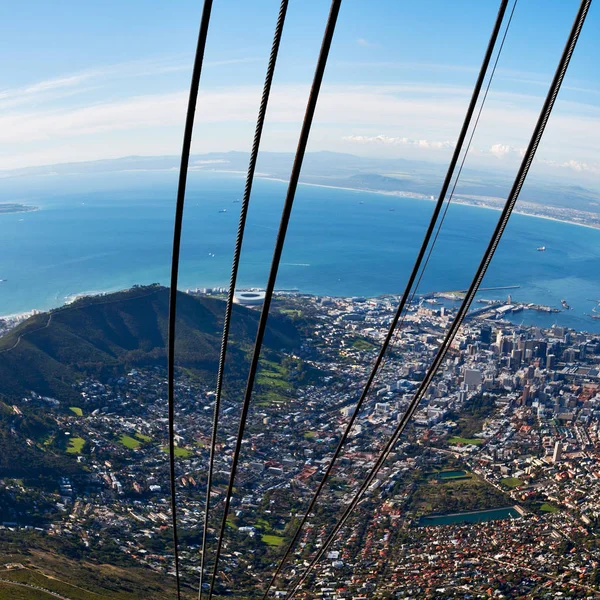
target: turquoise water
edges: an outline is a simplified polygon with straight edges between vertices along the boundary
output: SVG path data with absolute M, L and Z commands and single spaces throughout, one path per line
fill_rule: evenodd
M 505 507 L 496 509 L 468 512 L 448 514 L 444 515 L 424 516 L 419 519 L 418 526 L 425 526 L 448 525 L 463 523 L 478 523 L 511 518 L 518 518 L 521 516 L 514 507 Z
M 61 305 L 71 294 L 115 290 L 137 283 L 168 283 L 176 180 L 175 172 L 127 172 L 106 174 L 0 179 L 0 201 L 30 203 L 42 208 L 38 212 L 0 215 L 0 280 L 0 315 Z M 368 193 L 300 185 L 278 277 L 277 288 L 297 288 L 306 293 L 338 295 L 374 295 L 402 292 L 433 207 L 433 202 Z M 559 306 L 564 297 L 574 309 L 565 314 L 541 315 L 528 311 L 516 315 L 516 320 L 548 326 L 555 322 L 581 329 L 600 331 L 600 323 L 585 316 L 595 305 L 585 299 L 600 299 L 600 231 L 516 214 L 508 227 L 483 286 L 521 285 L 511 292 L 513 299 Z M 227 285 L 238 216 L 244 181 L 242 176 L 207 173 L 191 173 L 185 214 L 180 281 L 180 288 Z M 452 207 L 419 291 L 466 289 L 499 213 L 495 211 L 457 205 Z M 259 179 L 255 183 L 239 277 L 240 287 L 265 285 L 286 185 L 280 182 Z M 508 292 L 482 292 L 484 298 L 505 297 Z M 548 247 L 545 253 L 535 251 L 541 245 Z

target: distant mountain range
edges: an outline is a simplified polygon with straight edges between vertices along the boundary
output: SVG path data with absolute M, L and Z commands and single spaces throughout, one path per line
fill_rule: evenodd
M 322 151 L 306 154 L 303 164 L 301 182 L 354 189 L 438 197 L 447 164 L 411 160 L 362 157 L 349 154 Z M 73 163 L 68 163 L 1 171 L 0 176 L 11 178 L 54 175 L 106 173 L 124 171 L 166 171 L 179 169 L 179 156 L 130 156 L 122 158 Z M 595 213 L 600 213 L 600 190 L 570 184 L 558 179 L 549 180 L 541 178 L 532 173 L 521 195 L 522 202 L 543 206 Z M 506 197 L 515 174 L 500 163 L 497 169 L 489 170 L 470 169 L 467 162 L 455 194 L 467 202 L 480 204 L 482 200 L 492 203 Z M 191 156 L 190 169 L 198 171 L 234 171 L 246 173 L 249 156 L 244 152 L 218 152 Z M 261 152 L 257 167 L 257 176 L 287 180 L 290 174 L 294 153 Z

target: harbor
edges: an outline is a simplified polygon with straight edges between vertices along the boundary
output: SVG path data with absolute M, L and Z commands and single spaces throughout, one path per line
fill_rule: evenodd
M 480 299 L 476 302 L 486 305 L 480 308 L 471 310 L 466 318 L 468 319 L 476 317 L 491 319 L 502 319 L 509 315 L 518 313 L 529 310 L 549 314 L 563 312 L 559 309 L 544 305 L 532 303 L 528 303 Z
M 563 299 L 559 308 L 537 303 L 523 302 L 514 301 L 510 293 L 509 293 L 506 299 L 488 299 L 480 298 L 476 300 L 477 304 L 485 305 L 478 308 L 474 308 L 470 310 L 466 318 L 469 319 L 477 317 L 496 320 L 502 319 L 510 315 L 524 311 L 534 311 L 546 314 L 560 313 L 564 310 L 569 310 L 570 306 Z M 443 301 L 462 302 L 468 290 L 455 290 L 449 291 L 432 292 L 421 296 L 422 301 L 433 304 L 443 304 Z M 520 285 L 512 285 L 508 286 L 503 286 L 480 288 L 480 292 L 490 292 L 507 291 L 520 289 Z

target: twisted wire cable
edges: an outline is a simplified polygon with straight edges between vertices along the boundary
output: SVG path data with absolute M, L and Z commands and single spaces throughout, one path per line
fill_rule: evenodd
M 444 182 L 419 252 L 401 300 L 360 397 L 324 473 L 298 526 L 263 595 L 263 600 L 265 600 L 297 542 L 301 532 L 318 499 L 326 482 L 330 475 L 378 373 L 384 367 L 386 353 L 395 334 L 401 315 L 402 323 L 408 296 L 411 291 L 428 247 L 456 167 L 479 97 L 508 4 L 508 0 L 502 0 L 467 111 Z M 469 143 L 470 146 L 485 101 L 484 97 Z M 427 259 L 428 261 L 437 237 L 437 233 Z M 486 97 L 491 81 L 491 77 L 485 93 Z M 461 167 L 461 170 L 468 151 L 468 146 Z M 414 291 L 408 303 L 414 298 Z M 424 268 L 418 281 L 424 273 Z
M 315 556 L 303 572 L 286 597 L 286 600 L 291 600 L 308 575 L 320 560 L 331 544 L 372 483 L 419 406 L 420 402 L 444 359 L 467 313 L 493 257 L 517 201 L 552 110 L 592 0 L 582 0 L 545 101 L 513 185 L 482 259 L 460 308 L 428 371 L 394 433 L 386 444 L 365 480 Z
M 458 171 L 440 221 L 437 227 L 433 241 L 430 247 L 418 278 L 407 303 L 407 309 L 403 312 L 398 325 L 395 330 L 394 337 L 390 344 L 390 350 L 394 347 L 403 328 L 403 326 L 409 307 L 413 304 L 415 297 L 418 293 L 422 279 L 427 268 L 450 206 L 468 154 L 484 107 L 506 39 L 518 0 L 515 0 L 504 33 L 486 88 L 480 108 L 466 148 Z M 388 351 L 379 370 L 379 376 L 384 371 L 390 353 Z
M 456 189 L 459 180 L 478 125 L 481 117 L 482 113 L 497 67 L 506 39 L 513 17 L 518 0 L 515 0 L 510 14 L 492 70 L 486 88 L 475 122 L 456 177 L 443 213 L 431 246 L 420 274 L 409 301 L 409 305 L 412 303 L 419 289 L 421 281 L 429 263 L 434 248 L 446 217 Z M 400 323 L 399 330 L 401 329 L 405 315 L 403 315 Z
M 208 600 L 212 598 L 214 587 L 233 490 L 250 403 L 268 318 L 279 266 L 303 161 L 327 61 L 332 40 L 342 0 L 332 0 L 328 18 L 303 121 L 296 153 L 281 218 L 263 303 L 242 406 L 238 433 L 233 455 L 229 481 L 225 499 L 225 506 L 220 528 L 210 585 Z
M 281 39 L 289 0 L 282 0 L 280 6 L 277 20 L 257 119 L 241 207 L 235 246 L 223 328 L 218 370 L 208 472 L 201 556 L 199 598 L 201 600 L 204 580 L 204 572 L 207 536 L 209 523 L 210 501 L 214 471 L 214 465 L 223 382 L 233 304 L 246 221 L 254 176 L 267 108 Z

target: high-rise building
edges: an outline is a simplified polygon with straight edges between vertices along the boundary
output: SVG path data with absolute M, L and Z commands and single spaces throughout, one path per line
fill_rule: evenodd
M 555 463 L 560 461 L 562 457 L 562 446 L 561 444 L 558 440 L 555 444 L 554 448 L 553 457 L 553 462 Z
M 496 336 L 496 345 L 501 353 L 502 350 L 503 336 L 503 332 L 502 330 L 498 330 Z
M 517 369 L 520 367 L 522 359 L 522 351 L 517 349 L 513 349 L 511 352 L 511 360 L 514 365 L 514 368 Z
M 479 370 L 475 369 L 465 369 L 463 374 L 465 387 L 470 390 L 476 389 L 481 383 L 483 378 L 482 374 Z
M 389 403 L 385 402 L 387 403 L 376 403 L 375 406 L 375 412 L 380 415 L 384 415 L 389 413 L 390 407 Z
M 491 327 L 487 325 L 483 325 L 480 330 L 480 341 L 484 344 L 490 344 L 491 342 L 492 336 L 492 332 Z

